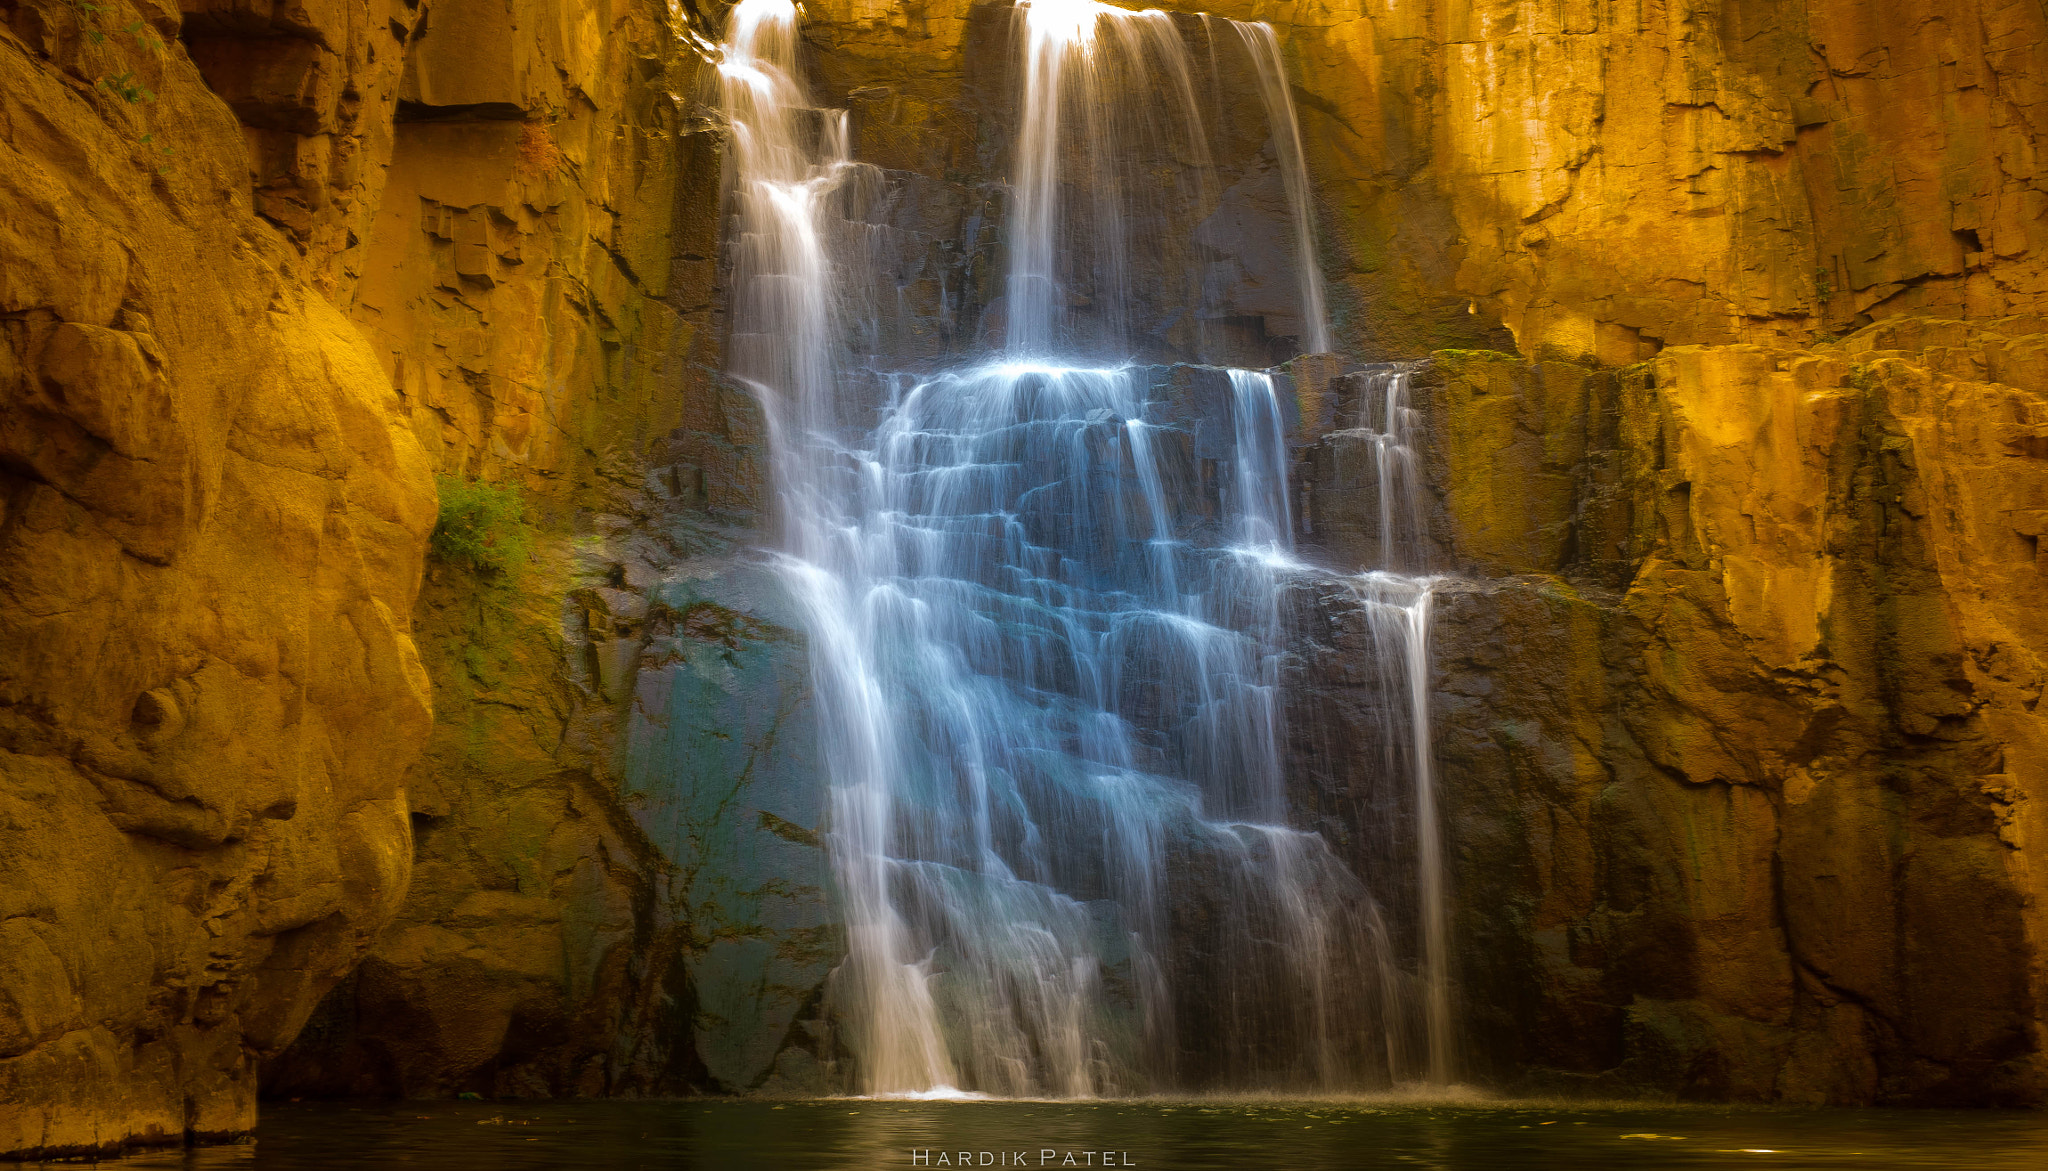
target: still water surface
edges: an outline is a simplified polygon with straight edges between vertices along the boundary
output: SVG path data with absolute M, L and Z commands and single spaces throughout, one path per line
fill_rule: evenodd
M 929 1102 L 838 1100 L 781 1103 L 715 1101 L 267 1105 L 253 1144 L 132 1156 L 104 1164 L 120 1169 L 301 1171 L 414 1166 L 445 1171 L 524 1169 L 696 1169 L 782 1171 L 953 1168 L 968 1151 L 970 1166 L 1082 1167 L 1107 1165 L 1169 1171 L 1252 1168 L 1341 1171 L 1364 1168 L 1552 1168 L 1581 1171 L 1615 1168 L 2048 1168 L 2048 1114 L 2027 1112 L 1863 1111 L 1496 1102 L 1433 1104 L 1399 1101 L 1301 1101 Z

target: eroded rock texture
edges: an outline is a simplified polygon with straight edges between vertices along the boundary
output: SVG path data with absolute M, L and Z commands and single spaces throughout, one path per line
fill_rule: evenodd
M 1457 343 L 1437 332 L 1447 310 L 1494 316 L 1512 330 L 1523 353 L 1627 364 L 1665 344 L 1780 343 L 1906 311 L 1989 318 L 2036 309 L 2045 293 L 2040 78 L 2048 20 L 2037 5 L 1945 0 L 1683 0 L 1619 4 L 1588 0 L 1468 0 L 1438 5 L 1304 1 L 1244 5 L 1291 32 L 1312 171 L 1321 178 L 1340 280 L 1352 289 L 1351 335 L 1370 357 L 1402 357 Z
M 178 47 L 175 9 L 10 3 L 0 41 L 0 540 L 0 1096 L 0 1151 L 75 1151 L 244 1131 L 254 1120 L 257 1059 L 288 1044 L 322 994 L 360 959 L 403 899 L 413 860 L 405 779 L 432 719 L 427 681 L 415 648 L 411 620 L 434 503 L 430 465 L 375 354 L 319 286 L 319 267 L 249 208 L 249 156 L 233 118 Z
M 1682 347 L 1618 372 L 1476 352 L 1443 352 L 1416 384 L 1430 424 L 1436 568 L 1462 574 L 1441 586 L 1436 634 L 1438 744 L 1454 863 L 1468 1062 L 1477 1074 L 1525 1084 L 1801 1102 L 2038 1103 L 2048 1089 L 2042 1060 L 2041 765 L 2048 726 L 2037 706 L 2048 672 L 2040 535 L 2048 511 L 2042 318 L 1968 322 L 1900 318 L 1816 348 Z M 1370 835 L 1372 802 L 1400 811 L 1399 782 L 1309 736 L 1332 725 L 1371 729 L 1370 688 L 1356 676 L 1365 631 L 1342 592 L 1327 595 L 1310 644 L 1299 741 L 1313 777 L 1305 803 L 1354 840 Z M 1360 521 L 1339 477 L 1325 472 L 1327 519 Z
M 1289 61 L 1311 173 L 1321 196 L 1326 264 L 1339 308 L 1341 348 L 1360 358 L 1400 358 L 1480 342 L 1504 324 L 1524 353 L 1627 365 L 1665 345 L 1800 341 L 1904 312 L 1989 318 L 2034 309 L 2044 294 L 2039 77 L 2048 24 L 2038 6 L 1982 0 L 1866 4 L 1856 0 L 1690 0 L 1617 4 L 1594 0 L 1466 0 L 1438 5 L 1366 0 L 1222 0 L 1169 6 L 1273 23 Z M 830 0 L 807 6 L 822 74 L 845 89 L 875 160 L 956 158 L 963 60 L 983 60 L 973 29 L 984 5 L 955 0 L 903 4 Z M 903 78 L 906 57 L 925 67 Z
M 418 865 L 410 899 L 360 969 L 330 997 L 297 1046 L 266 1069 L 266 1092 L 285 1095 L 593 1094 L 689 1090 L 702 1082 L 681 1018 L 691 914 L 673 893 L 677 853 L 637 815 L 626 776 L 635 666 L 648 639 L 673 634 L 691 647 L 703 640 L 644 595 L 679 559 L 734 549 L 756 509 L 758 422 L 751 403 L 705 374 L 719 157 L 690 132 L 697 74 L 664 5 L 447 2 L 396 12 L 389 160 L 376 209 L 343 259 L 353 319 L 414 411 L 412 424 L 443 475 L 516 487 L 535 547 L 531 562 L 491 574 L 437 561 L 429 570 L 418 615 L 422 654 L 435 685 L 436 727 L 409 787 Z
M 4 775 L 0 881 L 0 1151 L 83 1150 L 245 1131 L 253 1121 L 258 1064 L 284 1051 L 327 991 L 373 949 L 410 958 L 445 995 L 415 1014 L 419 1079 L 368 1078 L 368 1089 L 436 1088 L 498 1058 L 511 1021 L 595 1018 L 590 1029 L 513 1029 L 531 1045 L 628 1034 L 636 981 L 623 973 L 657 864 L 611 790 L 589 791 L 579 754 L 610 759 L 609 734 L 578 737 L 579 697 L 562 647 L 571 591 L 622 571 L 606 517 L 681 479 L 646 479 L 683 412 L 683 369 L 704 298 L 675 235 L 682 111 L 670 15 L 656 4 L 79 5 L 9 2 L 0 54 L 0 328 L 6 329 L 0 443 Z M 439 566 L 417 611 L 437 472 L 521 485 L 540 552 L 514 583 Z

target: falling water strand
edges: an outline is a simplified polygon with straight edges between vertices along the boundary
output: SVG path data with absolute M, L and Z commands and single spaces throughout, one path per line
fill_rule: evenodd
M 1450 1083 L 1453 1074 L 1448 961 L 1449 929 L 1436 786 L 1430 704 L 1433 676 L 1429 634 L 1433 615 L 1433 582 L 1424 578 L 1415 601 L 1407 609 L 1409 630 L 1404 641 L 1417 816 L 1418 866 L 1423 945 L 1424 1013 L 1428 1059 L 1427 1080 L 1439 1084 Z
M 1007 279 L 1008 299 L 1007 346 L 1014 354 L 1043 354 L 1052 348 L 1056 279 L 1054 265 L 1059 210 L 1058 165 L 1061 105 L 1057 98 L 1069 56 L 1084 60 L 1091 53 L 1101 5 L 1082 3 L 1037 3 L 1025 10 L 1024 112 L 1015 149 L 1015 203 L 1008 221 L 1011 268 Z
M 1006 338 L 988 362 L 915 378 L 855 369 L 884 346 L 858 285 L 869 226 L 849 217 L 878 173 L 852 160 L 844 111 L 818 108 L 797 78 L 795 10 L 788 0 L 742 0 L 731 13 L 720 74 L 735 166 L 733 373 L 759 396 L 768 416 L 783 531 L 782 578 L 804 612 L 829 797 L 826 841 L 846 929 L 846 955 L 828 991 L 862 1093 L 1081 1096 L 1185 1088 L 1331 1089 L 1388 1082 L 1413 1073 L 1395 1056 L 1406 996 L 1376 903 L 1318 835 L 1288 826 L 1281 691 L 1283 584 L 1297 574 L 1287 482 L 1291 396 L 1267 372 L 1074 362 L 1128 344 L 1128 307 L 1173 291 L 1129 289 L 1125 260 L 1147 242 L 1125 231 L 1160 194 L 1132 177 L 1208 166 L 1186 48 L 1171 17 L 1074 0 L 1037 0 L 1021 10 L 1023 108 L 1012 163 Z M 1131 101 L 1132 87 L 1171 98 L 1158 113 Z M 1081 301 L 1100 307 L 1085 324 L 1070 311 Z M 1090 172 L 1062 173 L 1070 155 Z
M 1454 1078 L 1450 988 L 1448 907 L 1431 726 L 1431 688 L 1433 677 L 1430 636 L 1436 578 L 1402 574 L 1426 571 L 1428 558 L 1419 450 L 1421 415 L 1410 402 L 1415 363 L 1389 363 L 1361 372 L 1356 434 L 1368 441 L 1377 476 L 1379 568 L 1357 575 L 1352 585 L 1363 605 L 1380 667 L 1382 730 L 1387 776 L 1406 776 L 1414 814 L 1415 904 L 1426 1078 L 1432 1083 L 1447 1084 Z
M 735 171 L 734 317 L 729 369 L 757 394 L 769 422 L 788 558 L 782 567 L 807 615 L 821 724 L 835 751 L 829 834 L 836 840 L 867 842 L 885 838 L 892 819 L 894 732 L 877 667 L 856 631 L 862 599 L 822 566 L 829 564 L 838 538 L 829 501 L 839 488 L 832 463 L 816 456 L 833 419 L 841 364 L 838 315 L 842 302 L 829 245 L 836 228 L 831 201 L 851 171 L 844 111 L 817 108 L 797 76 L 796 10 L 791 0 L 742 0 L 731 11 L 719 76 Z M 878 1009 L 853 1022 L 862 1035 L 855 1043 L 878 1069 L 925 1087 L 949 1086 L 956 1080 L 928 993 L 924 968 L 889 890 L 894 876 L 885 854 L 857 847 L 829 851 L 847 921 L 848 955 L 840 979 Z
M 828 199 L 843 179 L 848 163 L 845 112 L 816 110 L 796 75 L 796 10 L 791 0 L 743 0 L 732 11 L 718 77 L 731 126 L 731 146 L 737 177 L 735 204 L 740 227 L 735 250 L 737 296 L 731 370 L 774 396 L 792 423 L 808 427 L 817 421 L 808 414 L 830 401 L 835 370 L 836 298 L 824 240 Z
M 1427 534 L 1423 508 L 1420 438 L 1421 414 L 1412 406 L 1411 389 L 1416 363 L 1388 363 L 1370 367 L 1357 376 L 1360 380 L 1356 426 L 1348 433 L 1361 437 L 1369 446 L 1376 475 L 1378 568 L 1388 571 L 1425 572 L 1428 568 Z
M 1299 285 L 1307 332 L 1303 340 L 1310 353 L 1327 353 L 1331 348 L 1324 284 L 1316 255 L 1313 210 L 1297 113 L 1287 86 L 1284 63 L 1273 28 L 1263 22 L 1222 21 L 1240 36 L 1254 61 L 1261 96 L 1292 214 L 1291 221 L 1294 228 L 1294 268 Z
M 1171 297 L 1173 289 L 1133 287 L 1135 251 L 1145 249 L 1151 272 L 1181 270 L 1189 295 L 1196 288 L 1185 242 L 1157 229 L 1173 208 L 1206 202 L 1212 165 L 1188 52 L 1171 15 L 1159 10 L 1131 11 L 1088 0 L 1035 0 L 1020 7 L 1023 48 L 1020 122 L 1012 153 L 1012 201 L 1004 232 L 1011 266 L 1006 280 L 1004 349 L 1020 360 L 1087 353 L 1120 360 L 1131 353 L 1134 305 Z M 1082 164 L 1078 175 L 1062 166 L 1069 158 Z M 1133 167 L 1134 157 L 1156 165 Z
M 1408 778 L 1414 817 L 1416 943 L 1420 954 L 1419 989 L 1425 1078 L 1433 1084 L 1448 1084 L 1454 1076 L 1448 961 L 1449 927 L 1431 728 L 1431 681 L 1433 677 L 1430 634 L 1436 579 L 1370 571 L 1353 578 L 1353 588 L 1362 603 L 1374 647 L 1381 691 L 1382 741 L 1387 775 Z

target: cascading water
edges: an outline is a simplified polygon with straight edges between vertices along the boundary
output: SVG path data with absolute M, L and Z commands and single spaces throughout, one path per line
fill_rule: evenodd
M 1453 1074 L 1448 960 L 1449 924 L 1430 720 L 1430 632 L 1435 578 L 1423 575 L 1428 561 L 1419 446 L 1420 413 L 1410 404 L 1414 365 L 1396 363 L 1369 370 L 1362 379 L 1356 432 L 1368 439 L 1377 476 L 1379 568 L 1358 575 L 1351 581 L 1371 632 L 1385 717 L 1381 738 L 1386 775 L 1409 777 L 1413 805 L 1417 930 L 1421 962 L 1421 1005 L 1428 1082 L 1446 1084 Z
M 830 796 L 827 840 L 847 941 L 830 993 L 862 1092 L 1090 1095 L 1182 1087 L 1333 1089 L 1443 1072 L 1434 1004 L 1425 997 L 1427 1068 L 1405 1050 L 1416 983 L 1393 963 L 1373 900 L 1318 836 L 1289 827 L 1280 697 L 1282 578 L 1299 573 L 1287 487 L 1292 403 L 1282 383 L 1263 371 L 1073 363 L 1072 356 L 1129 353 L 1144 315 L 1169 311 L 1172 289 L 1136 289 L 1133 271 L 1182 272 L 1190 304 L 1199 294 L 1187 245 L 1161 235 L 1158 178 L 1199 207 L 1214 191 L 1184 28 L 1173 17 L 1074 0 L 1037 0 L 1021 9 L 1021 97 L 1005 236 L 1009 267 L 986 361 L 921 378 L 876 373 L 877 336 L 858 308 L 863 226 L 846 215 L 879 174 L 852 160 L 845 112 L 816 108 L 797 74 L 796 10 L 789 0 L 741 0 L 731 15 L 720 74 L 736 172 L 732 373 L 755 390 L 770 417 L 782 527 L 781 574 L 804 609 Z M 1300 261 L 1311 256 L 1299 140 L 1270 29 L 1226 22 L 1255 64 L 1290 202 Z M 1304 276 L 1301 313 L 1311 345 L 1326 345 L 1320 285 Z M 1166 100 L 1135 108 L 1138 91 Z
M 1295 108 L 1287 87 L 1284 65 L 1276 36 L 1269 24 L 1205 18 L 1205 25 L 1220 24 L 1230 29 L 1242 42 L 1254 63 L 1262 102 L 1278 159 L 1294 226 L 1292 254 L 1306 326 L 1304 344 L 1308 353 L 1325 353 L 1331 348 L 1322 276 L 1315 255 L 1312 206 L 1309 195 L 1306 165 Z
M 1418 443 L 1419 413 L 1411 404 L 1410 388 L 1415 371 L 1413 364 L 1388 364 L 1365 373 L 1359 399 L 1359 422 L 1353 433 L 1368 439 L 1377 476 L 1379 569 L 1388 572 L 1427 570 L 1426 529 L 1422 508 L 1422 476 Z

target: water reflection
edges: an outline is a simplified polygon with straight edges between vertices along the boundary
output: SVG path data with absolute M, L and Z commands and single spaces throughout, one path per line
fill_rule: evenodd
M 1383 1099 L 1332 1101 L 1212 1100 L 1085 1102 L 913 1102 L 852 1099 L 796 1102 L 735 1101 L 472 1103 L 269 1106 L 255 1143 L 232 1147 L 144 1154 L 113 1161 L 115 1168 L 314 1170 L 425 1165 L 451 1171 L 514 1169 L 843 1169 L 849 1171 L 956 1166 L 967 1151 L 971 1166 L 1093 1166 L 1126 1166 L 1172 1171 L 1265 1167 L 1326 1171 L 1362 1168 L 1602 1168 L 1764 1166 L 1775 1168 L 2035 1168 L 2048 1165 L 2048 1116 L 2027 1112 L 1869 1111 L 1450 1102 Z

